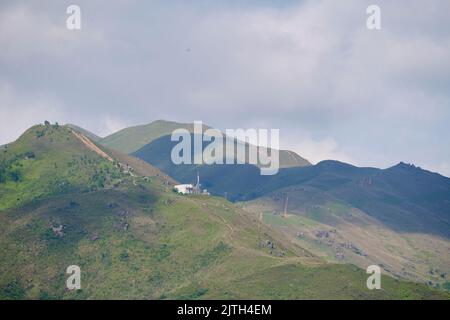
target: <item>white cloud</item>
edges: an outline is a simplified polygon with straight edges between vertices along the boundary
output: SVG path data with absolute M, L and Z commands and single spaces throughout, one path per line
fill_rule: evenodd
M 101 117 L 99 135 L 103 137 L 104 137 L 118 131 L 127 127 L 127 123 L 122 120 L 118 118 L 113 117 L 109 115 L 105 115 Z
M 296 141 L 285 142 L 287 148 L 296 152 L 304 157 L 309 161 L 314 164 L 315 164 L 323 160 L 336 160 L 349 163 L 358 165 L 352 157 L 342 150 L 336 140 L 330 137 L 325 138 L 321 139 L 313 139 L 310 135 L 306 134 L 302 134 L 301 137 L 297 137 Z
M 401 161 L 416 163 L 435 163 L 435 158 L 444 161 L 450 158 L 450 146 L 448 126 L 450 119 L 450 24 L 446 13 L 450 11 L 450 2 L 446 0 L 431 0 L 424 6 L 421 0 L 407 2 L 380 0 L 378 4 L 382 10 L 382 31 L 366 30 L 366 9 L 371 0 L 319 1 L 308 0 L 281 6 L 276 1 L 237 6 L 229 2 L 202 5 L 198 2 L 98 2 L 79 0 L 83 21 L 81 33 L 65 30 L 65 6 L 51 2 L 35 3 L 16 1 L 2 2 L 0 13 L 0 79 L 14 89 L 15 100 L 20 102 L 21 108 L 7 110 L 0 100 L 0 113 L 14 119 L 29 105 L 51 102 L 52 106 L 39 108 L 59 108 L 61 116 L 70 115 L 66 121 L 81 125 L 92 131 L 107 134 L 128 124 L 139 124 L 162 118 L 184 121 L 199 119 L 218 128 L 263 126 L 267 128 L 280 128 L 282 139 L 299 136 L 304 132 L 312 133 L 304 141 L 291 143 L 300 154 L 314 161 L 333 158 L 363 165 L 386 166 Z

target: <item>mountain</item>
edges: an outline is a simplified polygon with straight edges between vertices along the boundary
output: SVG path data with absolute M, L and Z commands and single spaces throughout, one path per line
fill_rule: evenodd
M 201 178 L 202 185 L 214 194 L 224 196 L 233 201 L 249 201 L 287 187 L 295 186 L 299 188 L 311 188 L 319 194 L 324 194 L 364 211 L 395 230 L 401 231 L 434 233 L 446 237 L 450 237 L 450 178 L 402 163 L 389 169 L 361 168 L 336 161 L 324 161 L 312 166 L 289 168 L 280 169 L 278 174 L 271 176 L 262 176 L 258 168 L 251 165 L 178 165 L 173 164 L 170 158 L 170 153 L 175 143 L 165 138 L 160 138 L 138 151 L 134 155 L 162 170 L 175 179 L 182 182 L 194 182 L 198 171 Z
M 450 179 L 408 164 L 402 163 L 388 169 L 362 168 L 336 161 L 324 161 L 313 166 L 289 168 L 283 168 L 275 176 L 261 176 L 259 168 L 251 165 L 174 165 L 170 159 L 170 153 L 175 143 L 163 136 L 133 154 L 153 165 L 179 181 L 185 183 L 193 182 L 199 172 L 202 186 L 213 194 L 223 196 L 230 200 L 240 202 L 243 208 L 255 214 L 262 213 L 266 223 L 288 235 L 293 241 L 331 262 L 343 262 L 355 264 L 362 267 L 372 264 L 383 265 L 386 272 L 409 280 L 430 282 L 437 286 L 450 285 L 447 276 L 450 272 L 450 258 L 447 251 L 450 246 Z M 283 214 L 287 199 L 287 219 Z M 323 234 L 330 235 L 325 239 L 320 239 Z
M 154 142 L 159 146 L 166 143 L 165 147 L 174 145 L 170 138 L 173 131 L 177 129 L 185 129 L 192 133 L 194 132 L 194 123 L 181 123 L 159 120 L 146 125 L 137 126 L 123 129 L 118 132 L 106 137 L 99 142 L 103 145 L 112 149 L 115 149 L 128 154 L 138 153 L 140 150 L 145 149 Z M 279 153 L 280 163 L 280 167 L 285 168 L 290 167 L 307 166 L 311 165 L 308 161 L 292 151 L 286 150 L 280 150 Z M 209 126 L 203 125 L 203 131 L 212 128 Z M 248 148 L 248 142 L 244 145 Z M 154 146 L 149 148 L 154 149 Z
M 158 120 L 149 124 L 131 127 L 123 129 L 104 138 L 101 140 L 102 145 L 118 150 L 125 153 L 130 154 L 138 150 L 147 144 L 163 136 L 170 135 L 174 130 L 182 128 L 192 132 L 194 128 L 193 124 L 172 122 L 163 120 Z
M 384 170 L 372 168 L 359 168 L 334 161 L 326 161 L 312 167 L 289 175 L 297 177 L 291 180 L 288 186 L 269 192 L 258 198 L 241 204 L 248 212 L 263 212 L 266 223 L 290 236 L 293 241 L 330 261 L 339 261 L 364 266 L 371 264 L 382 265 L 389 274 L 416 281 L 425 281 L 438 287 L 449 286 L 450 260 L 448 253 L 450 246 L 450 179 L 414 166 L 403 163 Z
M 17 140 L 1 151 L 0 160 L 0 299 L 289 299 L 420 299 L 449 299 L 450 295 L 425 285 L 392 278 L 386 275 L 382 277 L 382 290 L 367 290 L 366 285 L 367 275 L 364 270 L 349 264 L 331 264 L 294 243 L 282 233 L 269 227 L 254 215 L 219 197 L 199 196 L 181 196 L 171 191 L 172 180 L 148 164 L 99 145 L 72 127 L 51 125 L 39 125 L 29 129 Z M 66 291 L 66 269 L 70 264 L 81 267 L 81 291 Z
M 324 161 L 312 166 L 288 168 L 280 169 L 278 174 L 270 176 L 262 176 L 259 169 L 252 165 L 174 165 L 169 154 L 176 143 L 165 137 L 161 137 L 133 154 L 158 168 L 180 182 L 194 182 L 198 171 L 201 178 L 202 185 L 214 194 L 224 196 L 233 201 L 248 201 L 290 186 L 305 187 L 312 188 L 318 192 L 340 200 L 368 213 L 393 228 L 400 231 L 423 231 L 440 234 L 446 237 L 450 237 L 450 178 L 402 163 L 389 169 L 361 168 L 336 161 Z

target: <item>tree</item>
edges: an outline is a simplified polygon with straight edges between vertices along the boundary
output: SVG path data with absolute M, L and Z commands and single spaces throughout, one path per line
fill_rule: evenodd
M 46 126 L 50 126 L 50 122 L 46 120 L 45 119 L 44 125 Z

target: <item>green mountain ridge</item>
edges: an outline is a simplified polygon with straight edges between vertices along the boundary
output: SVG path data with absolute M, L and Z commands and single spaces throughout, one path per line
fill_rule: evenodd
M 0 286 L 0 299 L 281 299 L 449 299 L 448 294 L 417 283 L 407 282 L 382 275 L 382 290 L 367 290 L 365 272 L 356 266 L 341 264 L 330 264 L 289 240 L 283 233 L 271 228 L 252 214 L 219 197 L 195 196 L 180 196 L 171 191 L 172 181 L 156 169 L 136 160 L 132 163 L 124 164 L 128 156 L 103 148 L 72 127 L 47 125 L 33 127 L 0 153 Z M 82 273 L 82 291 L 69 291 L 65 289 L 66 269 L 70 265 L 79 265 Z
M 131 154 L 138 153 L 141 149 L 145 149 L 148 145 L 161 140 L 170 140 L 170 136 L 173 131 L 177 129 L 185 129 L 192 133 L 194 132 L 194 123 L 180 123 L 162 120 L 158 120 L 146 125 L 136 126 L 123 129 L 118 132 L 104 138 L 99 141 L 102 145 L 126 153 Z M 292 151 L 286 150 L 280 150 L 279 153 L 280 163 L 280 167 L 285 168 L 290 167 L 307 166 L 311 165 L 308 161 Z M 203 131 L 212 128 L 207 125 L 203 125 Z M 248 164 L 248 159 L 243 160 Z M 244 145 L 248 148 L 248 142 Z
M 251 165 L 174 165 L 169 157 L 174 144 L 168 137 L 161 137 L 133 154 L 163 171 L 182 183 L 192 183 L 199 172 L 202 186 L 215 195 L 223 196 L 230 200 L 240 202 L 242 207 L 256 214 L 263 212 L 266 223 L 290 236 L 291 240 L 331 262 L 348 262 L 364 267 L 370 263 L 384 265 L 385 271 L 393 275 L 411 280 L 431 283 L 436 286 L 448 285 L 450 258 L 447 252 L 450 245 L 450 178 L 402 162 L 388 169 L 361 168 L 337 161 L 323 161 L 314 166 L 283 168 L 274 176 L 262 176 L 258 167 Z M 282 218 L 286 206 L 288 218 Z

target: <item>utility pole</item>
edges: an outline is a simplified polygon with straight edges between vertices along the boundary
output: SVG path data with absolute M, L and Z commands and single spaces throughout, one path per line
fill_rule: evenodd
M 287 215 L 288 199 L 289 199 L 287 195 L 286 194 L 285 202 L 284 211 L 284 215 L 283 215 L 286 219 Z
M 199 172 L 197 172 L 197 180 L 196 184 L 194 188 L 194 193 L 196 194 L 200 194 L 200 181 Z

